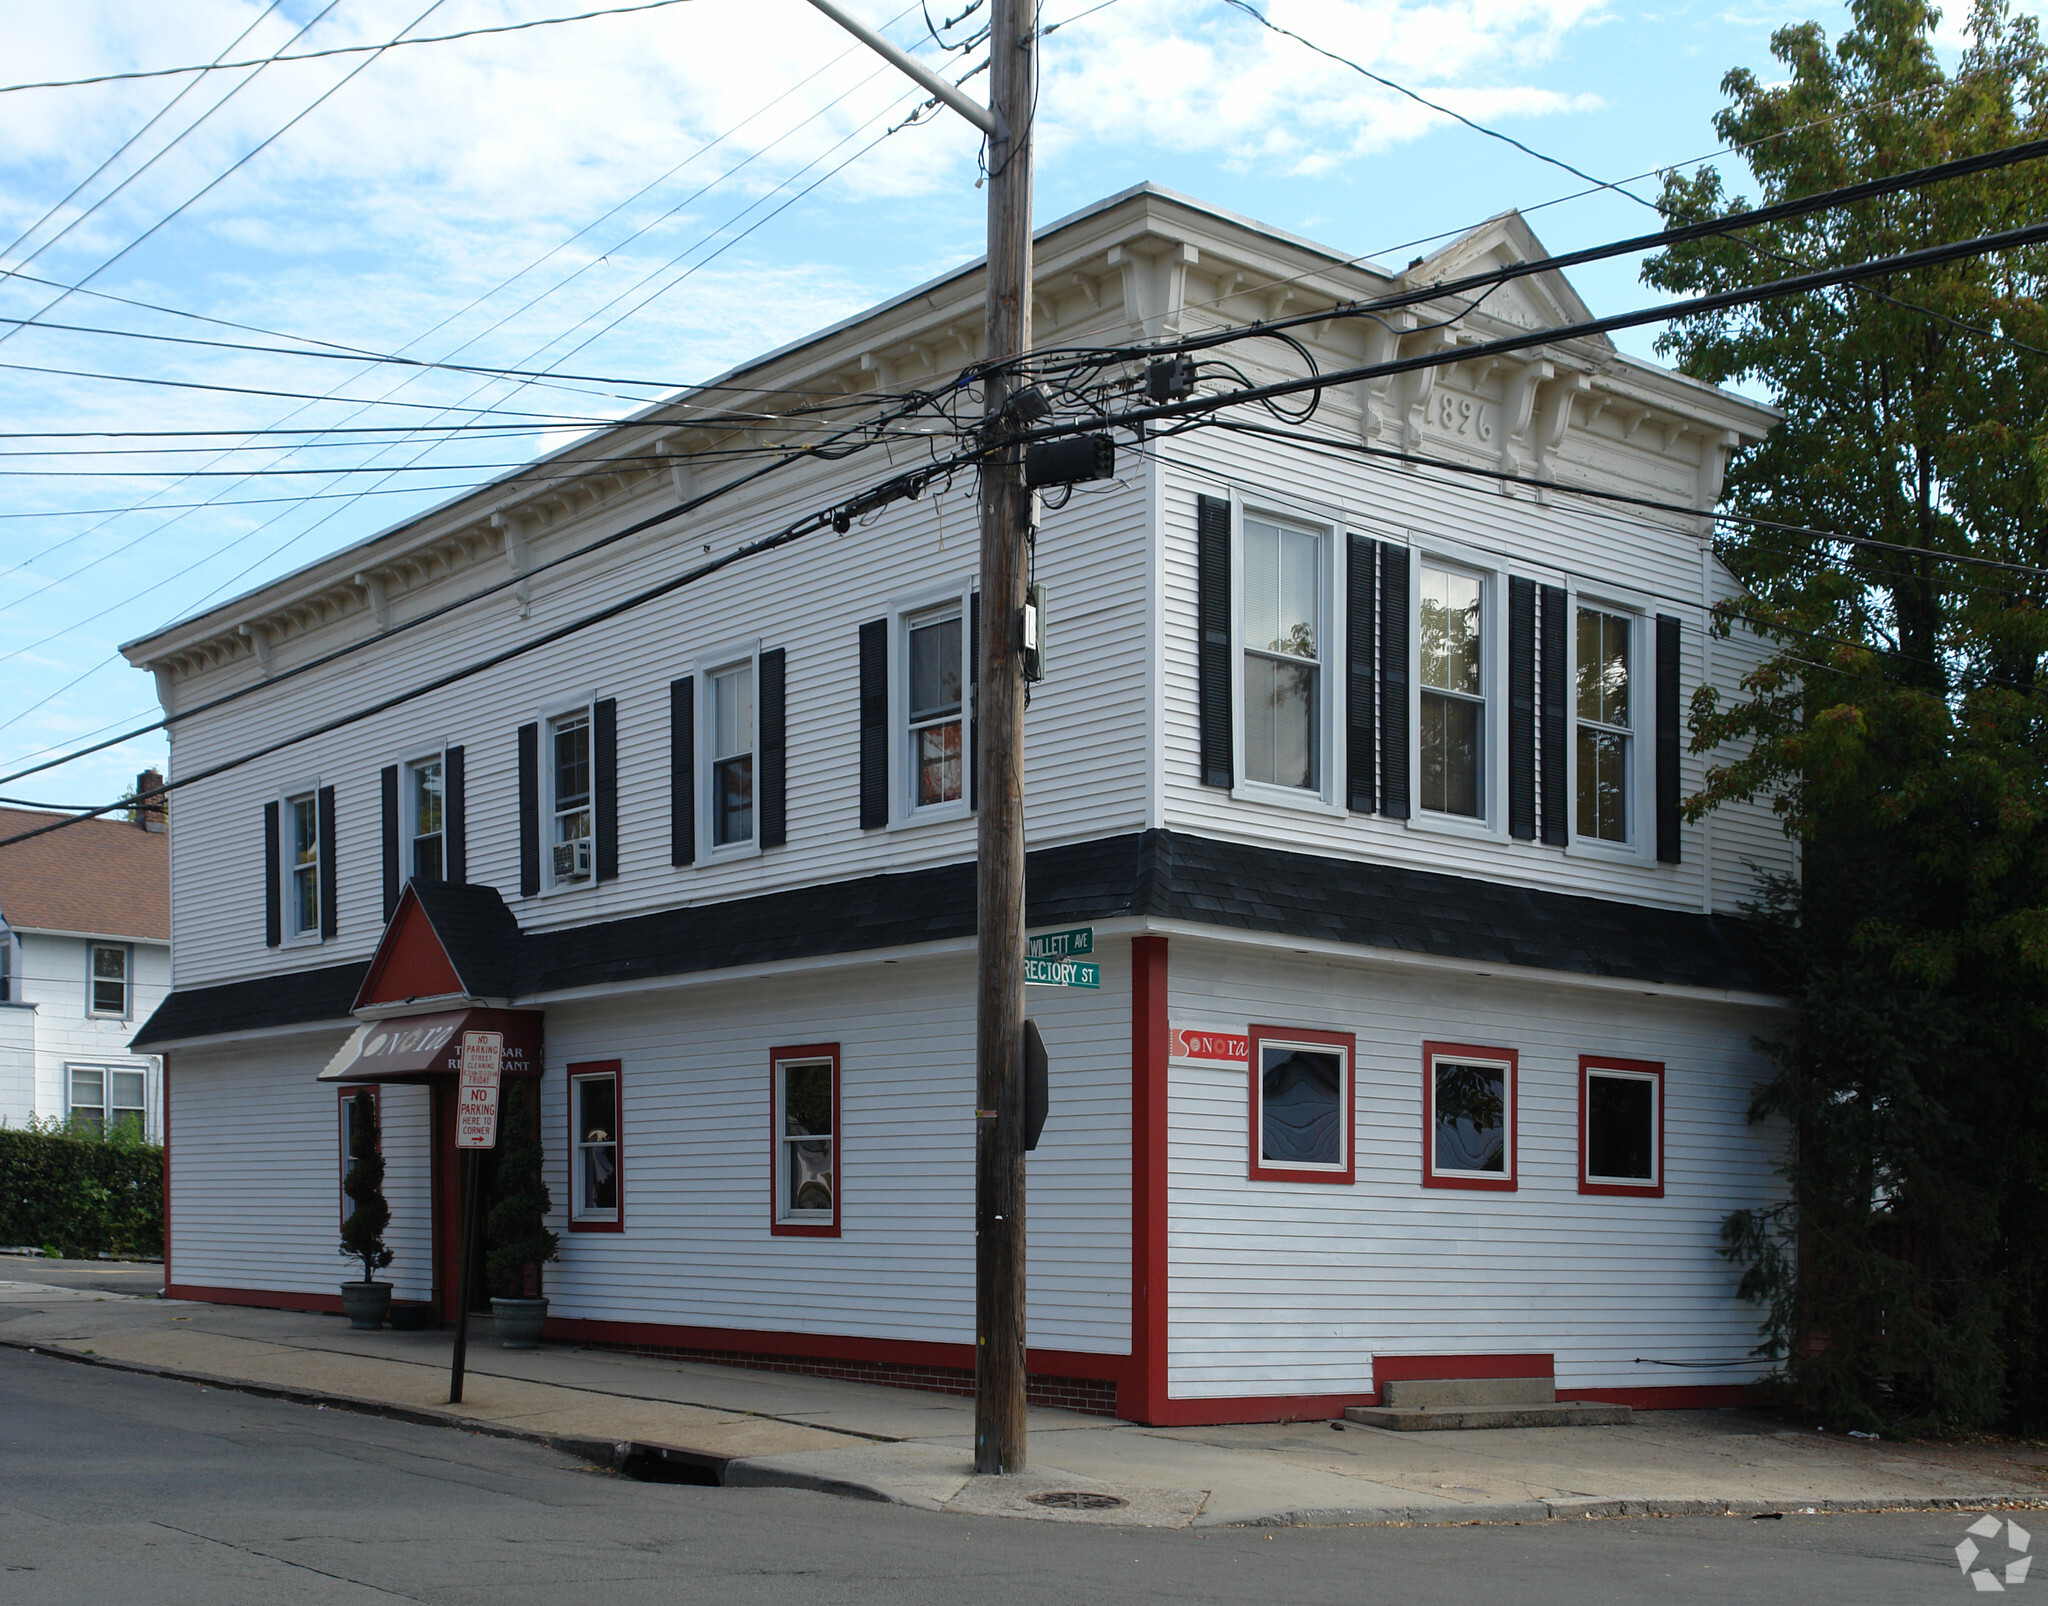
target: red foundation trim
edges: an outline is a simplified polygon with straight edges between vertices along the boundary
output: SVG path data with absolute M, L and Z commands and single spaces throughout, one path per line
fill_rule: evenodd
M 1344 1395 L 1285 1397 L 1228 1397 L 1208 1399 L 1168 1400 L 1146 1420 L 1152 1426 L 1197 1426 L 1340 1419 L 1347 1406 L 1381 1404 L 1378 1393 Z M 1741 1384 L 1716 1384 L 1605 1388 L 1571 1388 L 1560 1392 L 1560 1398 L 1629 1405 L 1636 1410 L 1707 1409 L 1741 1406 L 1749 1403 L 1749 1387 Z
M 217 1304 L 332 1314 L 342 1314 L 342 1301 L 338 1294 L 303 1293 L 179 1284 L 167 1281 L 164 1297 L 171 1299 Z
M 1554 1357 L 1548 1353 L 1525 1353 L 1517 1354 L 1405 1355 L 1374 1355 L 1372 1365 L 1376 1385 L 1392 1381 L 1476 1379 L 1481 1378 L 1550 1378 L 1554 1376 Z
M 1161 1425 L 1167 1402 L 1168 1341 L 1167 1224 L 1169 1026 L 1168 1021 L 1168 946 L 1165 937 L 1136 936 L 1131 943 L 1132 1031 L 1132 1129 L 1131 1355 L 1122 1374 L 1116 1414 L 1127 1420 Z

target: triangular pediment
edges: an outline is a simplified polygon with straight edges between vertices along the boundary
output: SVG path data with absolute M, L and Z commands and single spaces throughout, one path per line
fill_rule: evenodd
M 1402 284 L 1416 286 L 1444 282 L 1546 257 L 1550 254 L 1519 213 L 1511 211 L 1487 220 L 1430 255 L 1415 261 L 1399 276 Z M 1486 294 L 1479 311 L 1527 330 L 1557 328 L 1589 320 L 1593 314 L 1561 271 L 1547 270 L 1501 284 Z M 1583 336 L 1608 349 L 1614 349 L 1605 335 Z
M 380 940 L 352 1009 L 356 1012 L 438 1002 L 508 997 L 514 989 L 520 934 L 518 922 L 494 887 L 415 879 L 407 884 Z

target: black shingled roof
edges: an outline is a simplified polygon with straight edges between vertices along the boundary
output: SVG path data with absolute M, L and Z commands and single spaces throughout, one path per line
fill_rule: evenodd
M 1589 974 L 1647 983 L 1755 992 L 1772 990 L 1745 945 L 1739 920 L 1515 886 L 1412 868 L 1340 860 L 1156 830 L 1037 850 L 1027 860 L 1027 924 L 1037 928 L 1139 916 L 1493 964 Z M 525 933 L 493 887 L 418 883 L 422 901 L 471 995 L 520 998 L 674 975 L 971 936 L 974 930 L 974 872 L 971 861 L 691 906 L 560 930 Z M 358 964 L 172 994 L 133 1042 L 136 1048 L 239 1029 L 343 1018 L 367 966 Z

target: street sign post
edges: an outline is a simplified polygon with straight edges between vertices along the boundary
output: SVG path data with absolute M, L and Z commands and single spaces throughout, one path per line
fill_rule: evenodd
M 463 1153 L 465 1197 L 458 1278 L 458 1306 L 451 1372 L 449 1404 L 461 1404 L 463 1396 L 473 1257 L 480 1190 L 480 1163 L 475 1152 L 496 1147 L 505 1035 L 497 1031 L 465 1031 L 462 1038 L 456 1105 L 456 1148 Z
M 1027 957 L 1024 962 L 1026 985 L 1049 985 L 1095 989 L 1100 987 L 1100 967 L 1096 962 Z
M 1090 954 L 1094 951 L 1093 927 L 1082 927 L 1046 933 L 1028 938 L 1027 957 L 1034 959 L 1065 959 Z

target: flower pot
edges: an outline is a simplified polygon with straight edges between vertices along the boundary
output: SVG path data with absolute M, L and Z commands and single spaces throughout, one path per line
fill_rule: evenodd
M 353 1329 L 376 1330 L 381 1329 L 392 1298 L 393 1288 L 390 1283 L 372 1282 L 347 1282 L 340 1285 L 344 1310 Z
M 493 1297 L 491 1302 L 501 1346 L 508 1349 L 536 1349 L 547 1314 L 548 1302 L 546 1298 L 507 1298 Z

